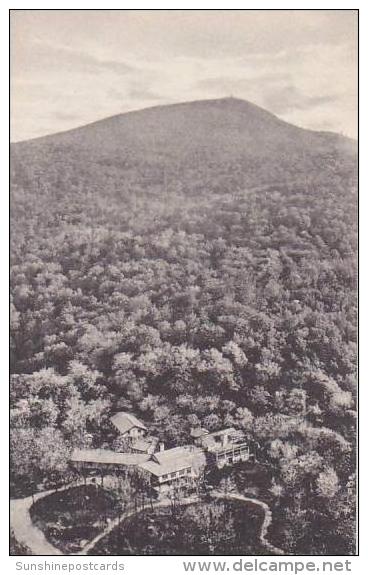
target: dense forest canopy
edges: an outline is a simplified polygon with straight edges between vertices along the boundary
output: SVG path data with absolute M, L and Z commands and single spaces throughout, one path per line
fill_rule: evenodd
M 145 420 L 167 445 L 187 443 L 190 428 L 199 423 L 211 431 L 228 424 L 245 430 L 259 458 L 270 465 L 284 514 L 285 542 L 292 552 L 351 553 L 354 547 L 354 505 L 356 366 L 356 158 L 354 142 L 337 135 L 299 129 L 248 103 L 233 98 L 162 107 L 121 115 L 73 131 L 12 145 L 11 248 L 11 334 L 12 470 L 14 485 L 64 472 L 71 447 L 104 446 L 109 417 L 115 409 L 130 409 Z M 335 525 L 338 538 L 327 544 L 321 534 Z

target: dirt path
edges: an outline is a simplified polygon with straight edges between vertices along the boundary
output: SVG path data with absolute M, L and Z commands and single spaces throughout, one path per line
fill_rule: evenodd
M 36 527 L 32 521 L 30 514 L 30 509 L 34 502 L 56 492 L 53 490 L 48 490 L 34 494 L 33 499 L 31 496 L 24 498 L 10 500 L 10 525 L 14 532 L 16 540 L 28 547 L 33 555 L 62 555 L 63 553 L 57 548 L 47 541 L 42 531 Z M 83 484 L 83 481 L 77 481 L 58 489 L 58 491 L 62 491 L 78 485 Z
M 222 492 L 214 491 L 211 496 L 218 498 L 234 500 L 253 503 L 261 507 L 264 512 L 264 518 L 259 537 L 261 543 L 265 546 L 268 551 L 274 555 L 284 555 L 284 551 L 281 549 L 273 545 L 268 541 L 267 536 L 268 530 L 272 522 L 272 512 L 267 503 L 261 500 L 252 497 L 248 497 L 240 494 L 234 493 L 226 494 Z
M 87 555 L 90 550 L 92 550 L 97 543 L 108 534 L 123 521 L 129 517 L 133 516 L 134 514 L 139 513 L 145 509 L 149 509 L 161 507 L 167 507 L 171 504 L 169 499 L 164 499 L 152 504 L 148 504 L 141 508 L 137 511 L 134 507 L 127 509 L 124 514 L 119 517 L 112 520 L 106 528 L 90 542 L 77 554 L 80 555 Z M 185 498 L 181 503 L 181 505 L 186 505 L 197 502 L 200 498 L 197 496 Z
M 28 497 L 21 499 L 15 499 L 11 500 L 10 509 L 10 521 L 16 540 L 28 547 L 34 555 L 62 555 L 62 552 L 47 541 L 42 531 L 35 526 L 32 521 L 29 510 L 33 503 L 32 497 Z M 34 500 L 40 499 L 53 491 L 48 492 L 43 492 L 34 496 Z
M 261 507 L 264 512 L 264 519 L 262 524 L 259 538 L 260 541 L 269 552 L 274 555 L 284 555 L 284 551 L 271 544 L 267 538 L 268 529 L 272 522 L 272 513 L 267 503 L 258 499 L 235 493 L 226 493 L 218 491 L 213 491 L 211 495 L 215 498 L 227 499 L 245 502 L 250 502 Z M 108 526 L 79 552 L 78 555 L 86 555 L 93 549 L 95 545 L 123 521 L 138 512 L 133 508 L 129 508 L 120 518 L 113 519 Z M 184 499 L 181 503 L 181 505 L 186 505 L 202 500 L 197 496 Z M 170 500 L 162 500 L 152 505 L 153 508 L 166 507 L 170 505 Z M 149 505 L 145 505 L 146 509 L 152 507 Z M 144 509 L 144 508 L 141 508 L 138 513 Z
M 30 508 L 33 503 L 32 496 L 20 499 L 12 499 L 10 505 L 10 518 L 11 526 L 18 541 L 28 547 L 34 555 L 62 555 L 63 553 L 47 541 L 42 531 L 33 524 L 30 514 Z M 262 524 L 259 538 L 261 542 L 270 553 L 274 555 L 284 555 L 284 551 L 276 547 L 269 542 L 267 538 L 268 530 L 272 522 L 272 513 L 267 503 L 261 500 L 235 493 L 226 493 L 219 491 L 213 491 L 211 495 L 215 498 L 227 499 L 252 503 L 261 507 L 264 512 L 264 519 Z M 124 514 L 110 521 L 106 528 L 84 547 L 77 555 L 87 555 L 94 547 L 97 543 L 107 535 L 123 521 L 129 517 L 145 509 L 162 507 L 166 507 L 170 505 L 169 499 L 163 499 L 151 505 L 147 504 L 144 508 L 137 510 L 133 507 L 127 509 Z M 199 496 L 193 496 L 185 499 L 180 503 L 186 505 L 200 501 Z M 34 495 L 34 501 L 35 501 L 55 492 L 52 490 L 48 491 L 44 491 Z M 65 486 L 58 491 L 64 490 L 77 485 L 76 484 Z

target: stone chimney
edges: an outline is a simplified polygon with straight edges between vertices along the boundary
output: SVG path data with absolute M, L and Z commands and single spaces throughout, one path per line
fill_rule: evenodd
M 159 442 L 159 452 L 163 452 L 165 450 L 165 446 L 164 442 Z

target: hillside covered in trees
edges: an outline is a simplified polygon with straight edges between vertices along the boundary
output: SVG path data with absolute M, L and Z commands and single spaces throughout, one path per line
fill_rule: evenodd
M 66 474 L 67 462 L 72 447 L 104 447 L 108 432 L 108 418 L 115 409 L 131 410 L 143 419 L 168 446 L 187 443 L 190 428 L 199 423 L 209 430 L 232 425 L 245 431 L 258 457 L 271 471 L 278 508 L 280 544 L 291 553 L 352 554 L 355 548 L 354 501 L 356 390 L 356 143 L 340 136 L 300 129 L 245 101 L 230 98 L 154 108 L 118 116 L 71 131 L 12 145 L 11 236 L 11 436 L 12 484 L 14 491 Z

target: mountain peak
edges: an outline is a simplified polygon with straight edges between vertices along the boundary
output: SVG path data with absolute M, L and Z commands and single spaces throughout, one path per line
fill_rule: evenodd
M 187 110 L 199 108 L 204 109 L 214 109 L 220 111 L 229 111 L 233 109 L 235 111 L 257 113 L 267 117 L 276 119 L 280 122 L 283 122 L 277 116 L 263 108 L 247 100 L 238 98 L 231 95 L 226 97 L 195 100 L 182 102 L 178 102 L 150 107 L 119 114 L 119 116 L 124 116 L 132 114 L 147 113 L 159 110 L 165 110 L 168 112 L 176 110 L 185 109 Z
M 169 157 L 177 162 L 186 162 L 185 158 L 197 157 L 204 154 L 216 161 L 222 161 L 227 158 L 267 162 L 270 158 L 277 163 L 279 157 L 286 158 L 299 157 L 304 150 L 312 153 L 342 145 L 347 145 L 345 139 L 335 134 L 321 133 L 299 128 L 280 119 L 270 112 L 248 101 L 231 96 L 221 98 L 200 100 L 157 106 L 115 115 L 68 131 L 36 139 L 29 142 L 31 146 L 53 146 L 85 151 L 88 156 L 132 158 L 148 158 L 152 161 L 159 162 L 160 158 Z M 27 142 L 16 144 L 23 147 Z

